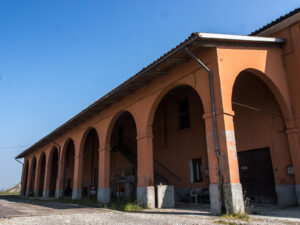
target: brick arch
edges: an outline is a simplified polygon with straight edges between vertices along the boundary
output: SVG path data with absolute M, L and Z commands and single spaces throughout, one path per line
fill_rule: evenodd
M 59 152 L 57 147 L 53 145 L 51 148 L 50 152 L 49 153 L 48 160 L 46 160 L 46 165 L 50 165 L 54 152 L 54 151 L 58 151 L 57 152 L 59 156 Z
M 202 104 L 204 110 L 204 114 L 206 112 L 210 112 L 210 106 L 203 104 L 203 103 L 199 90 L 198 90 L 191 85 L 187 83 L 176 83 L 167 87 L 155 96 L 155 98 L 151 104 L 151 106 L 148 112 L 147 111 L 146 126 L 146 133 L 148 134 L 152 134 L 152 126 L 154 121 L 155 115 L 160 103 L 165 96 L 167 94 L 175 88 L 180 87 L 184 87 L 184 86 L 192 89 L 198 96 Z
M 37 161 L 35 156 L 33 156 L 31 160 L 29 174 L 30 172 L 29 178 L 30 176 L 29 185 L 29 189 L 31 196 L 33 193 L 34 189 L 34 185 L 36 176 L 35 171 L 36 173 Z
M 243 72 L 248 72 L 255 76 L 257 76 L 270 90 L 271 91 L 280 107 L 280 108 L 286 122 L 292 118 L 292 115 L 291 110 L 289 104 L 285 98 L 282 92 L 280 89 L 272 79 L 272 78 L 262 71 L 252 68 L 248 68 L 243 70 L 235 77 L 234 83 L 233 81 L 231 88 L 231 93 L 230 98 L 232 101 L 233 90 L 235 86 L 237 80 Z
M 121 110 L 114 114 L 114 115 L 110 121 L 106 132 L 105 143 L 106 146 L 110 148 L 111 146 L 111 137 L 113 130 L 114 127 L 119 117 L 125 113 L 129 113 L 133 120 L 135 124 L 137 130 L 137 123 L 135 117 L 134 112 L 131 112 L 131 110 Z
M 65 154 L 67 150 L 67 148 L 68 148 L 70 143 L 71 143 L 72 141 L 75 146 L 73 139 L 71 138 L 67 138 L 67 139 L 64 143 L 63 147 L 61 151 L 62 151 L 61 154 L 61 161 L 64 162 L 65 160 Z
M 83 155 L 85 144 L 87 137 L 92 130 L 94 130 L 96 132 L 98 140 L 98 144 L 100 148 L 100 138 L 98 130 L 94 127 L 91 126 L 87 128 L 83 134 L 81 140 L 80 139 L 79 151 L 78 155 L 81 156 Z
M 44 187 L 44 183 L 46 178 L 46 173 L 45 175 L 46 169 L 47 159 L 46 154 L 45 152 L 41 152 L 38 158 L 37 168 L 38 174 L 38 192 L 39 190 L 38 196 L 42 196 L 43 194 Z M 42 164 L 43 158 L 45 163 L 43 166 Z M 42 167 L 43 169 L 43 174 L 41 174 L 42 172 Z

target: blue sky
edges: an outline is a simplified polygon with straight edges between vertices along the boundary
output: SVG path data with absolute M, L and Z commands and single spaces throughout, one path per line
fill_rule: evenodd
M 186 38 L 193 32 L 206 32 L 236 34 L 246 35 L 279 17 L 300 6 L 299 0 L 284 1 L 280 0 L 243 0 L 211 1 L 189 0 L 142 1 L 138 0 L 83 1 L 69 0 L 33 1 L 1 0 L 0 5 L 0 189 L 7 188 L 19 182 L 21 175 L 21 164 L 17 163 L 14 159 L 17 154 L 34 143 L 125 80 Z

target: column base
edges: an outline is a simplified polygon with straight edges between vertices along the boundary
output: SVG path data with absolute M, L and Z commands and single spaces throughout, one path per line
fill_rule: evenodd
M 26 192 L 26 197 L 30 197 L 31 192 L 28 190 Z
M 37 198 L 39 197 L 39 190 L 35 190 L 34 193 L 34 197 Z
M 149 186 L 147 187 L 137 187 L 137 203 L 142 206 L 144 207 L 151 208 L 155 208 L 155 191 L 154 186 Z
M 174 208 L 175 206 L 175 197 L 174 186 L 172 185 L 158 185 L 157 188 L 157 198 L 158 204 L 157 202 L 158 208 Z
M 56 189 L 55 194 L 55 198 L 58 199 L 62 197 L 63 197 L 64 193 L 64 190 L 62 189 Z
M 72 194 L 72 200 L 78 200 L 82 198 L 82 190 L 80 189 L 73 189 Z
M 110 202 L 110 193 L 111 195 L 110 191 L 111 192 L 110 188 L 98 188 L 97 193 L 97 199 L 99 203 L 101 203 L 105 204 Z
M 22 190 L 20 192 L 20 196 L 22 197 L 26 197 L 26 191 Z
M 300 184 L 295 184 L 295 189 L 297 201 L 297 205 L 300 206 Z
M 297 203 L 297 201 L 295 189 L 295 185 L 275 185 L 275 188 L 277 196 L 277 201 L 279 205 L 288 206 L 296 205 Z
M 43 190 L 43 198 L 49 198 L 50 196 L 50 190 Z
M 217 184 L 209 184 L 209 189 L 210 205 L 210 209 L 212 213 L 212 214 L 216 215 L 220 215 L 222 212 L 222 207 L 221 190 L 221 185 Z
M 223 187 L 224 199 L 226 212 L 228 213 L 243 214 L 245 213 L 244 201 L 243 196 L 242 187 L 240 183 L 231 183 L 227 184 L 224 184 Z

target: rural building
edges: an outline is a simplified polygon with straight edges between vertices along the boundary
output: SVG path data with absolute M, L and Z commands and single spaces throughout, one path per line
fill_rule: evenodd
M 194 33 L 184 41 L 71 119 L 21 153 L 15 158 L 24 158 L 21 195 L 25 197 L 56 197 L 69 196 L 75 199 L 94 196 L 100 203 L 107 203 L 114 199 L 126 197 L 136 197 L 139 204 L 154 208 L 160 201 L 172 201 L 173 196 L 176 204 L 189 202 L 194 193 L 200 202 L 210 202 L 212 212 L 219 214 L 224 207 L 229 212 L 244 212 L 244 194 L 251 202 L 290 205 L 300 204 L 300 134 L 298 129 L 300 122 L 300 7 L 292 12 L 267 25 L 247 36 L 204 33 Z M 163 186 L 166 190 L 160 191 Z

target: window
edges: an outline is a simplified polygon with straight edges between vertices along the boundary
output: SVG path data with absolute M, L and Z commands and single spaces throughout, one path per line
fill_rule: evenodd
M 188 99 L 186 99 L 179 102 L 179 129 L 183 129 L 191 127 L 190 126 L 190 120 L 189 107 L 189 103 Z
M 193 159 L 190 161 L 191 177 L 191 182 L 201 182 L 203 181 L 202 172 L 202 162 L 201 158 L 195 158 L 197 159 Z

